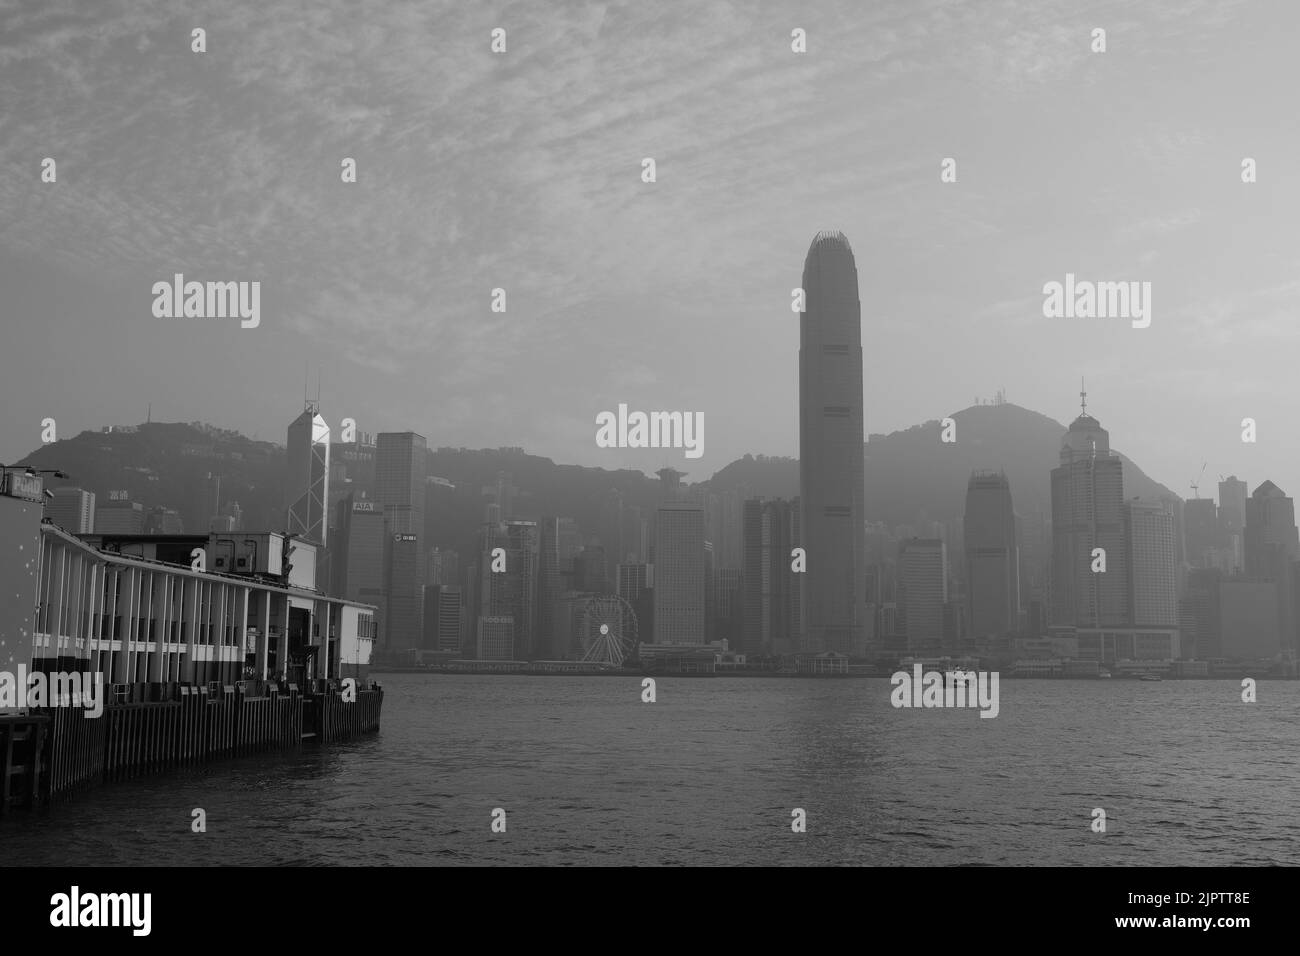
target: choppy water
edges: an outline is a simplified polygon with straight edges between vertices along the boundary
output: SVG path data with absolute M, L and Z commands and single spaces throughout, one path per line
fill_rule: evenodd
M 381 735 L 288 756 L 252 758 L 99 788 L 51 810 L 0 818 L 0 863 L 71 865 L 348 864 L 1015 864 L 1292 864 L 1300 862 L 1300 774 L 1294 757 L 1300 732 L 1300 682 L 1260 682 L 1258 703 L 1243 704 L 1234 681 L 1002 681 L 1000 716 L 981 720 L 976 710 L 893 710 L 888 680 L 703 679 L 659 678 L 655 704 L 641 703 L 639 679 L 599 677 L 443 676 L 401 674 L 382 677 L 387 692 Z M 791 833 L 791 809 L 807 810 L 807 834 Z M 191 810 L 207 810 L 207 834 L 191 833 Z M 1093 807 L 1107 810 L 1107 833 L 1090 832 Z M 491 812 L 506 809 L 507 833 L 491 833 Z

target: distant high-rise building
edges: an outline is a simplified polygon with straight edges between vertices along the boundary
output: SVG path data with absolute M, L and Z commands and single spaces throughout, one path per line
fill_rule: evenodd
M 153 507 L 145 516 L 144 523 L 144 533 L 155 535 L 178 535 L 184 533 L 184 526 L 180 513 L 174 509 L 161 506 Z
M 573 566 L 574 589 L 581 591 L 599 594 L 612 593 L 614 583 L 608 574 L 609 562 L 606 550 L 603 546 L 590 542 L 574 559 Z
M 1176 556 L 1173 515 L 1163 504 L 1135 500 L 1124 503 L 1124 509 L 1131 594 L 1132 624 L 1136 626 L 1177 626 L 1179 622 Z
M 485 525 L 480 532 L 480 556 L 476 567 L 474 599 L 477 603 L 477 618 L 510 619 L 513 644 L 510 659 L 529 660 L 547 656 L 547 649 L 537 643 L 539 600 L 540 529 L 536 521 L 511 520 L 493 525 Z
M 1185 602 L 1190 612 L 1190 629 L 1180 620 L 1185 629 L 1184 648 L 1192 650 L 1195 658 L 1206 660 L 1223 657 L 1221 633 L 1220 585 L 1225 578 L 1219 569 L 1194 569 L 1188 576 L 1187 596 Z
M 73 534 L 91 534 L 95 532 L 96 497 L 94 493 L 73 487 L 61 487 L 51 491 L 45 503 L 44 515 L 54 524 Z
M 742 635 L 738 649 L 750 654 L 765 655 L 791 653 L 798 649 L 799 621 L 795 599 L 799 590 L 798 575 L 792 568 L 799 505 L 782 499 L 766 500 L 755 498 L 743 502 Z
M 423 562 L 418 536 L 412 533 L 391 533 L 387 533 L 387 593 L 386 612 L 383 616 L 382 642 L 386 652 L 402 651 L 420 647 L 424 640 L 423 605 L 423 581 L 419 569 Z
M 442 549 L 435 547 L 428 552 L 427 559 L 427 585 L 455 585 L 460 583 L 460 575 L 459 554 L 453 549 Z
M 637 627 L 638 642 L 642 641 L 649 642 L 653 632 L 653 591 L 649 565 L 645 563 L 633 563 L 617 565 L 617 593 L 632 609 Z M 625 621 L 625 633 L 629 633 L 630 619 Z
M 804 650 L 812 652 L 834 651 L 853 656 L 865 655 L 868 629 L 865 597 L 863 356 L 857 270 L 848 240 L 840 233 L 820 232 L 814 239 L 805 260 L 802 283 L 806 307 L 801 317 L 799 363 L 801 532 L 808 559 L 808 570 L 800 576 Z
M 424 649 L 445 652 L 461 652 L 463 640 L 463 601 L 461 587 L 454 585 L 431 585 L 424 588 Z
M 1275 584 L 1280 647 L 1290 650 L 1296 649 L 1296 584 L 1293 563 L 1300 555 L 1300 540 L 1297 533 L 1293 500 L 1272 482 L 1266 480 L 1254 490 L 1245 507 L 1244 550 L 1246 576 L 1261 581 Z M 1223 638 L 1226 646 L 1230 636 L 1226 631 Z
M 897 625 L 906 639 L 909 653 L 932 654 L 944 649 L 945 627 L 945 610 L 948 600 L 948 571 L 946 545 L 940 538 L 909 538 L 900 543 L 898 562 L 898 600 Z
M 1233 475 L 1219 482 L 1219 518 L 1221 531 L 1226 534 L 1243 533 L 1245 527 L 1246 505 L 1248 494 L 1247 483 Z
M 95 512 L 94 527 L 95 533 L 106 535 L 129 534 L 140 534 L 144 532 L 145 518 L 143 507 L 140 503 L 122 499 L 111 500 L 98 502 Z
M 427 444 L 425 438 L 413 432 L 379 433 L 376 448 L 376 499 L 384 510 L 392 533 L 412 533 L 422 536 L 424 532 L 425 480 Z
M 1188 562 L 1192 567 L 1201 568 L 1215 566 L 1214 553 L 1219 545 L 1218 517 L 1215 502 L 1207 498 L 1194 498 L 1184 502 L 1183 511 L 1184 532 Z
M 1020 573 L 1016 523 L 1008 480 L 1003 473 L 975 472 L 968 481 L 963 528 L 963 538 L 966 560 L 967 623 L 973 637 L 1003 636 L 1017 629 L 1020 609 Z
M 339 596 L 376 606 L 374 618 L 377 636 L 382 648 L 386 633 L 384 621 L 387 609 L 386 563 L 388 559 L 387 537 L 383 512 L 378 503 L 357 493 L 352 493 L 337 505 L 335 524 L 338 532 L 333 543 L 333 560 L 331 569 L 332 591 Z
M 387 540 L 387 552 L 385 588 L 388 608 L 381 632 L 381 645 L 389 650 L 401 650 L 419 646 L 423 633 L 423 610 L 422 589 L 427 578 L 424 518 L 427 445 L 425 438 L 413 432 L 385 432 L 377 436 L 375 473 L 376 501 L 383 510 Z
M 566 643 L 557 639 L 556 618 L 557 606 L 561 595 L 566 588 L 562 556 L 561 531 L 563 519 L 555 516 L 546 516 L 540 520 L 538 535 L 537 578 L 537 619 L 535 627 L 536 635 L 537 657 L 545 659 L 561 659 L 568 650 Z
M 1110 453 L 1108 433 L 1096 419 L 1086 414 L 1086 403 L 1083 412 L 1071 425 L 1062 442 L 1059 466 L 1051 471 L 1052 523 L 1052 625 L 1084 627 L 1124 627 L 1130 622 L 1129 580 L 1122 508 L 1123 488 L 1121 460 Z M 1104 555 L 1106 572 L 1091 570 Z
M 656 512 L 656 545 L 654 569 L 654 644 L 700 644 L 705 642 L 705 555 L 704 516 L 702 507 L 691 502 L 665 501 Z
M 507 615 L 480 616 L 477 624 L 476 657 L 480 660 L 514 660 L 513 653 L 515 645 L 513 617 Z
M 1240 574 L 1244 572 L 1244 538 L 1247 492 L 1247 483 L 1238 479 L 1234 476 L 1230 476 L 1219 483 L 1219 532 L 1221 545 L 1228 559 L 1228 569 L 1230 574 Z
M 323 546 L 327 545 L 330 463 L 330 430 L 314 402 L 308 402 L 303 412 L 287 427 L 287 531 Z
M 1277 582 L 1246 578 L 1224 579 L 1219 586 L 1219 632 L 1221 636 L 1221 653 L 1224 658 L 1232 660 L 1274 660 L 1291 647 L 1283 638 L 1284 631 L 1279 616 L 1284 604 L 1279 598 L 1280 589 Z

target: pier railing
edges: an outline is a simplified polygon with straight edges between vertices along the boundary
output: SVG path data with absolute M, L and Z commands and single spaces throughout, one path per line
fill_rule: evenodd
M 291 683 L 283 690 L 273 683 L 252 681 L 214 687 L 171 684 L 145 688 L 133 687 L 122 702 L 110 699 L 98 718 L 79 707 L 50 708 L 0 724 L 0 813 L 9 803 L 28 804 L 65 797 L 103 781 L 119 780 L 190 766 L 216 759 L 301 747 L 304 740 L 327 744 L 379 729 L 383 689 L 356 690 L 355 701 L 344 701 L 340 690 L 330 687 L 305 696 Z

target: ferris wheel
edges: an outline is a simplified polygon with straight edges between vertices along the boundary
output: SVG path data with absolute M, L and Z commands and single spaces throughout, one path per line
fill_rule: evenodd
M 636 614 L 628 602 L 615 595 L 601 595 L 589 598 L 583 607 L 578 634 L 581 642 L 583 662 L 621 666 L 635 651 L 638 639 Z

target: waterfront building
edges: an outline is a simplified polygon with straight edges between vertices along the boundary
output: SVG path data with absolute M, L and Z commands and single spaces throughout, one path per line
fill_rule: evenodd
M 1134 499 L 1124 503 L 1125 532 L 1128 549 L 1132 618 L 1131 623 L 1136 626 L 1176 626 L 1178 622 L 1177 568 L 1173 514 L 1162 504 Z
M 656 534 L 653 599 L 654 643 L 699 645 L 705 642 L 705 548 L 703 508 L 692 501 L 670 501 L 662 502 L 656 513 Z
M 1020 610 L 1020 573 L 1016 523 L 1008 480 L 1004 473 L 974 472 L 968 482 L 963 527 L 963 542 L 966 560 L 966 583 L 967 617 L 970 632 L 976 639 L 1002 635 L 1017 630 Z
M 73 487 L 63 487 L 52 490 L 45 504 L 45 517 L 71 534 L 87 534 L 94 532 L 95 505 L 96 497 L 94 493 Z
M 1051 471 L 1052 527 L 1052 595 L 1051 618 L 1053 626 L 1076 626 L 1082 628 L 1123 628 L 1131 621 L 1127 556 L 1122 507 L 1123 501 L 1122 461 L 1109 450 L 1109 434 L 1094 417 L 1086 415 L 1086 397 L 1081 411 L 1062 440 L 1059 466 Z M 1096 549 L 1103 550 L 1106 563 L 1106 573 L 1092 571 Z
M 831 651 L 850 656 L 865 656 L 868 635 L 865 580 L 863 355 L 857 269 L 849 241 L 839 232 L 821 232 L 814 238 L 805 260 L 802 282 L 806 308 L 801 316 L 799 353 L 801 544 L 808 556 L 807 572 L 800 574 L 803 651 L 813 653 Z

